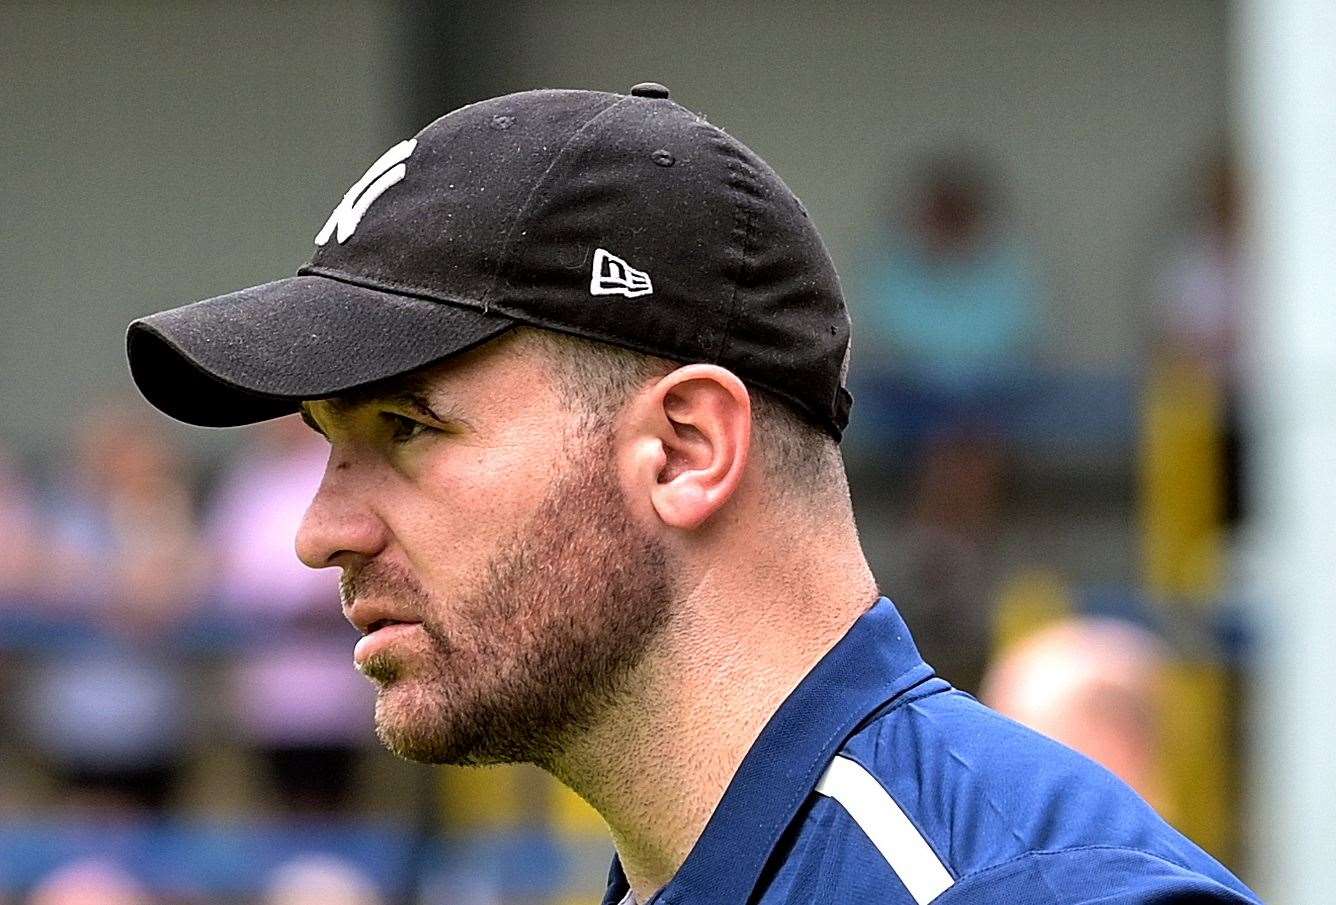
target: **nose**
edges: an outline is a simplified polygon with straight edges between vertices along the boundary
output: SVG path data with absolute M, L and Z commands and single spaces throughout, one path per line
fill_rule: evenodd
M 295 541 L 296 554 L 304 564 L 314 569 L 349 565 L 351 561 L 370 560 L 385 547 L 387 532 L 384 523 L 369 505 L 371 484 L 364 466 L 360 466 L 349 453 L 336 447 L 332 448 L 319 489 L 303 516 Z

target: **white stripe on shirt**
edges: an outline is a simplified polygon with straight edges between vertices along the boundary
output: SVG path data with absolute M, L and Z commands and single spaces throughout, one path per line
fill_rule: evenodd
M 951 887 L 954 881 L 946 867 L 904 812 L 874 776 L 853 759 L 836 756 L 816 786 L 816 791 L 839 802 L 876 847 L 919 905 L 925 905 Z

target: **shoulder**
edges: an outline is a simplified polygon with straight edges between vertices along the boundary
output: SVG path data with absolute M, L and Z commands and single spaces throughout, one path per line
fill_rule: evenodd
M 1083 756 L 999 714 L 938 680 L 940 684 L 888 711 L 847 741 L 840 754 L 864 767 L 942 851 L 957 871 L 970 872 L 1031 850 L 1056 850 L 1091 844 L 1139 845 L 1149 840 L 1168 841 L 1172 832 L 1145 802 L 1109 772 Z
M 1257 905 L 1257 899 L 1236 881 L 1230 883 L 1150 853 L 1121 847 L 1092 845 L 1053 851 L 1031 851 L 960 879 L 935 905 L 970 905 L 1003 901 L 1009 898 L 1038 905 L 1072 905 L 1097 902 L 1101 905 L 1147 905 L 1151 903 L 1220 903 L 1224 905 Z
M 825 774 L 800 826 L 792 831 L 793 854 L 806 864 L 796 871 L 824 874 L 823 886 L 844 888 L 846 901 L 886 901 L 958 903 L 996 901 L 1001 891 L 1038 883 L 1054 890 L 1053 902 L 1084 902 L 1083 890 L 1126 891 L 1126 898 L 1108 898 L 1109 905 L 1182 890 L 1204 901 L 1252 902 L 1248 889 L 1198 847 L 1167 825 L 1142 799 L 1110 773 L 1084 757 L 997 714 L 938 680 L 932 680 L 849 738 Z M 1050 902 L 1031 893 L 1020 901 Z M 887 890 L 895 890 L 902 898 L 884 899 Z

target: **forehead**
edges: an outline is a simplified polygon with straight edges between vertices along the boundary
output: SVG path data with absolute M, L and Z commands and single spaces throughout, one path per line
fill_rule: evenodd
M 396 404 L 455 414 L 465 411 L 492 411 L 512 406 L 518 401 L 542 399 L 542 387 L 550 384 L 539 357 L 502 338 L 455 357 L 331 397 L 303 401 L 300 408 L 304 414 L 318 408 L 323 415 L 340 416 L 366 407 Z

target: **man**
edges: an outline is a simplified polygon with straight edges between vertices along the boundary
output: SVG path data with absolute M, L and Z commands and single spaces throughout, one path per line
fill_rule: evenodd
M 377 732 L 399 755 L 433 764 L 536 763 L 567 783 L 605 817 L 617 848 L 605 903 L 880 903 L 1256 901 L 1229 873 L 1163 823 L 1132 791 L 1085 759 L 991 713 L 932 674 L 889 601 L 879 596 L 857 540 L 837 444 L 847 420 L 848 319 L 832 263 L 800 203 L 758 156 L 648 83 L 623 94 L 535 90 L 458 109 L 389 151 L 350 189 L 316 237 L 315 258 L 297 276 L 138 320 L 128 334 L 131 371 L 148 400 L 195 425 L 230 426 L 297 411 L 332 444 L 327 470 L 296 541 L 308 565 L 342 567 L 345 613 L 364 633 L 353 659 L 378 688 Z

